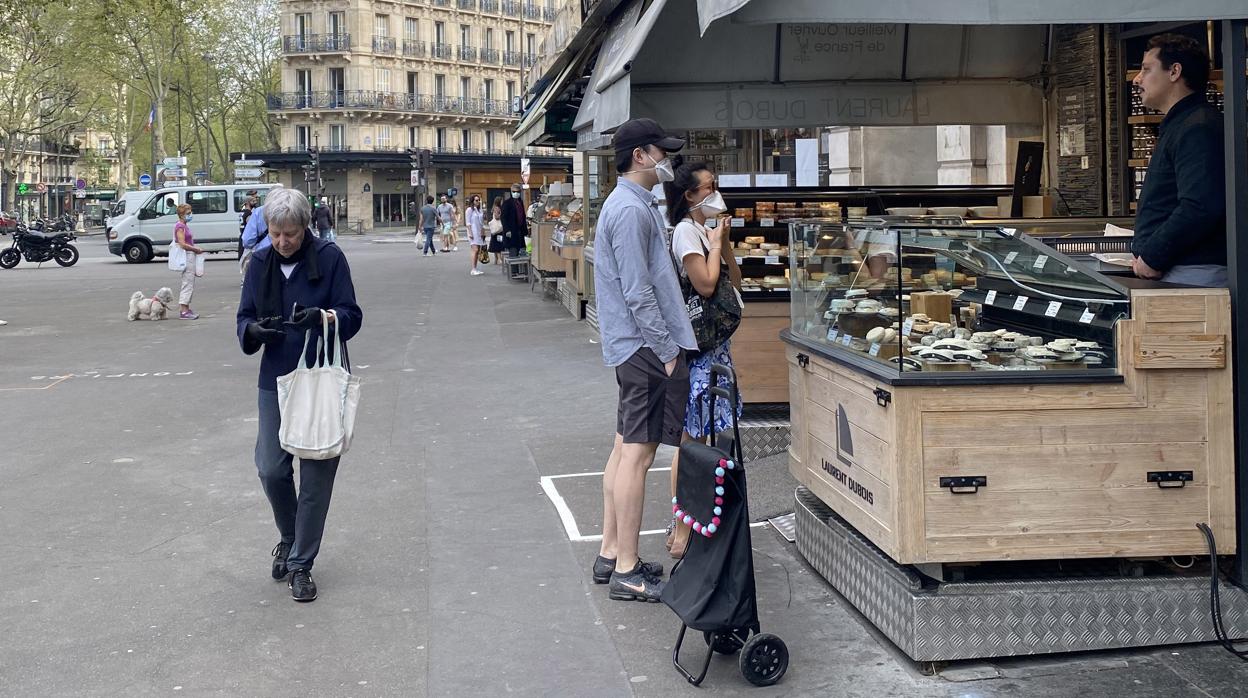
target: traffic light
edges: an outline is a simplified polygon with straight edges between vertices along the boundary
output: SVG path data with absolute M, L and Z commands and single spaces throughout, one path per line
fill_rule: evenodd
M 311 165 L 313 169 L 319 168 L 319 149 L 315 146 L 309 146 L 307 151 L 311 159 Z
M 421 160 L 421 149 L 410 147 L 405 149 L 409 157 L 411 169 L 422 169 Z

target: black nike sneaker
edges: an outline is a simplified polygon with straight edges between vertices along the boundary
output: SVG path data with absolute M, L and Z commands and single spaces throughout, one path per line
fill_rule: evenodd
M 643 569 L 643 563 L 639 562 L 633 570 L 625 573 L 613 572 L 610 577 L 609 598 L 613 600 L 632 601 L 659 602 L 664 583 L 655 577 L 646 575 Z
M 611 580 L 611 575 L 615 571 L 616 561 L 598 555 L 594 562 L 592 570 L 593 583 L 598 584 L 608 584 Z M 663 564 L 640 561 L 642 570 L 647 576 L 660 579 L 664 572 Z
M 292 599 L 298 602 L 309 602 L 314 601 L 317 597 L 317 588 L 308 570 L 298 569 L 291 572 L 289 586 L 292 592 Z
M 271 573 L 273 580 L 281 580 L 287 577 L 288 573 L 286 563 L 291 547 L 290 545 L 284 542 L 279 542 L 275 547 L 271 554 L 273 558 Z

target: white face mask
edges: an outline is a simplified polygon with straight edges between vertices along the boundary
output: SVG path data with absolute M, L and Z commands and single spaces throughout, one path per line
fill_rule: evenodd
M 701 208 L 708 218 L 712 218 L 727 211 L 726 205 L 722 197 L 718 191 L 714 191 L 701 202 L 693 207 L 696 208 Z
M 646 155 L 654 165 L 653 170 L 655 171 L 660 183 L 670 182 L 674 180 L 674 173 L 670 158 L 665 158 L 660 162 L 656 162 L 652 156 L 643 150 Z
M 520 198 L 520 192 L 515 192 L 514 190 L 511 194 L 512 198 L 516 198 L 516 199 Z

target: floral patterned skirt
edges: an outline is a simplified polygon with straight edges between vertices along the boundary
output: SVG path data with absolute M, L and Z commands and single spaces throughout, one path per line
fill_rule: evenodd
M 684 431 L 696 439 L 702 439 L 709 435 L 710 415 L 710 404 L 711 364 L 716 363 L 733 367 L 730 351 L 730 339 L 709 352 L 704 353 L 691 360 L 689 364 L 690 378 L 690 393 L 686 413 Z M 716 433 L 732 430 L 732 412 L 728 401 L 717 397 L 713 426 Z M 738 419 L 742 412 L 742 403 L 738 394 L 736 412 Z

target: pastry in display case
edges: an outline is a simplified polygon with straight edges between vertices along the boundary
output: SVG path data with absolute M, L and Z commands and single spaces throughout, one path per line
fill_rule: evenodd
M 1116 321 L 1131 314 L 1128 290 L 1028 237 L 1000 227 L 910 225 L 868 220 L 847 225 L 820 220 L 794 220 L 789 223 L 792 334 L 881 372 L 914 374 L 986 373 L 1014 371 L 1074 371 L 1115 373 L 1114 328 Z

